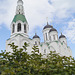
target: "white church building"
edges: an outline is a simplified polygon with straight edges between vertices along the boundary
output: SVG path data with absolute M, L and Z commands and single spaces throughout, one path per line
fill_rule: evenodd
M 32 39 L 30 39 L 28 34 L 29 28 L 29 26 L 24 14 L 23 0 L 22 2 L 22 0 L 18 0 L 16 9 L 16 13 L 13 20 L 11 24 L 11 36 L 6 42 L 6 51 L 8 52 L 12 52 L 12 50 L 8 44 L 10 44 L 14 42 L 14 44 L 18 46 L 20 49 L 24 44 L 25 42 L 29 43 L 29 46 L 27 51 L 30 55 L 31 54 L 32 48 L 34 45 L 37 45 L 39 49 L 39 52 L 46 55 L 51 51 L 57 51 L 55 52 L 60 53 L 61 56 L 72 56 L 72 52 L 70 48 L 70 47 L 67 46 L 67 41 L 66 37 L 62 34 L 58 37 L 58 33 L 56 29 L 52 26 L 48 24 L 48 21 L 47 24 L 43 29 L 43 35 L 44 41 L 42 44 L 40 41 L 40 37 L 36 34 L 34 35 Z

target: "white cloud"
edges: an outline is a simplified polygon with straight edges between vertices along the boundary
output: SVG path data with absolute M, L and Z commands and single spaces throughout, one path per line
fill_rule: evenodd
M 53 6 L 49 4 L 47 0 L 31 0 L 33 1 L 29 0 L 26 0 L 25 5 L 26 16 L 28 20 L 28 22 L 30 26 L 31 30 L 30 28 L 30 31 L 34 29 L 36 26 L 40 26 L 41 28 L 45 23 L 46 25 L 46 17 L 50 16 L 49 20 L 50 19 L 54 16 L 53 15 L 52 13 L 55 11 Z
M 75 7 L 74 9 L 75 5 L 75 0 L 23 0 L 24 2 L 25 15 L 28 21 L 30 29 L 31 34 L 32 33 L 34 29 L 38 26 L 42 29 L 43 27 L 46 23 L 46 17 L 50 18 L 49 19 L 49 24 L 50 22 L 50 20 L 55 20 L 53 21 L 57 20 L 55 21 L 63 20 L 64 18 L 68 18 L 73 17 L 72 14 L 73 13 L 75 12 Z M 10 27 L 10 25 L 12 21 L 16 11 L 17 0 L 13 1 L 15 0 L 0 0 L 0 26 L 3 22 L 9 29 Z M 56 19 L 52 19 L 55 17 L 56 17 Z M 49 2 L 48 1 L 50 1 L 50 5 Z
M 59 21 L 64 19 L 65 18 L 72 18 L 73 17 L 72 14 L 75 13 L 75 7 L 74 9 L 75 5 L 74 2 L 75 4 L 75 0 L 51 0 L 52 4 L 52 5 L 55 9 L 54 15 L 55 13 L 54 17 L 55 15 L 58 21 L 59 19 Z
M 75 19 L 72 20 L 72 21 L 67 24 L 69 25 L 65 28 L 64 32 L 68 39 L 71 40 L 72 43 L 75 43 Z
M 50 16 L 49 20 L 51 17 L 52 19 L 52 12 L 54 12 L 54 10 L 53 6 L 49 4 L 47 0 L 25 0 L 24 3 L 25 14 L 27 19 L 30 26 L 30 31 L 32 31 L 36 26 L 40 26 L 40 28 L 43 24 L 44 26 L 44 22 L 46 25 L 46 17 Z M 10 25 L 15 14 L 17 2 L 17 0 L 15 1 L 11 0 L 8 0 L 4 1 L 0 1 L 0 6 L 1 4 L 0 9 L 0 24 L 5 23 L 9 29 L 10 27 Z
M 5 0 L 7 1 L 4 0 L 2 1 L 0 1 L 0 24 L 5 24 L 9 29 L 10 27 L 10 25 L 13 18 L 15 12 L 13 11 L 15 11 L 15 7 L 16 3 L 12 0 Z

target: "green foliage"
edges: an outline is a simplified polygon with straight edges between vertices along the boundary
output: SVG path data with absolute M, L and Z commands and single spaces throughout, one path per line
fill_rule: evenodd
M 39 50 L 38 46 L 36 46 L 34 45 L 31 52 L 31 54 L 30 56 L 27 52 L 27 47 L 30 45 L 25 42 L 23 48 L 18 48 L 18 46 L 15 46 L 14 43 L 10 44 L 9 45 L 13 51 L 12 53 L 10 52 L 2 51 L 0 54 L 0 75 L 75 75 L 75 62 L 74 58 L 70 57 L 62 56 L 62 57 L 54 51 L 52 52 L 51 50 L 50 52 L 45 59 L 44 57 L 40 52 L 39 54 Z

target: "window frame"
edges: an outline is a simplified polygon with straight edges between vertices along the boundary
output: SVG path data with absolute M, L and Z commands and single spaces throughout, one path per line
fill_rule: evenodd
M 17 28 L 17 32 L 20 32 L 21 30 L 21 23 L 18 23 Z
M 24 24 L 24 33 L 27 33 L 26 26 L 26 24 Z
M 12 29 L 12 33 L 16 32 L 15 31 L 15 25 L 13 23 Z

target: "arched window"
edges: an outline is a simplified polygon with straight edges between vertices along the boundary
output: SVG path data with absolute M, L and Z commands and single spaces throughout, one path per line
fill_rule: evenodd
M 18 23 L 17 30 L 18 32 L 21 31 L 21 23 Z
M 44 49 L 44 53 L 46 53 L 46 49 Z
M 13 23 L 12 29 L 12 33 L 14 33 L 15 29 L 15 25 Z
M 20 13 L 20 8 L 19 10 L 19 15 Z
M 37 45 L 37 42 L 35 40 L 35 45 Z
M 53 35 L 53 39 L 55 40 L 55 35 Z
M 47 33 L 45 33 L 46 37 L 46 40 L 48 40 L 47 35 Z
M 49 38 L 51 42 L 51 35 Z
M 39 43 L 40 45 L 40 42 Z
M 20 15 L 20 12 L 19 13 Z
M 24 24 L 24 33 L 26 33 L 26 24 Z

